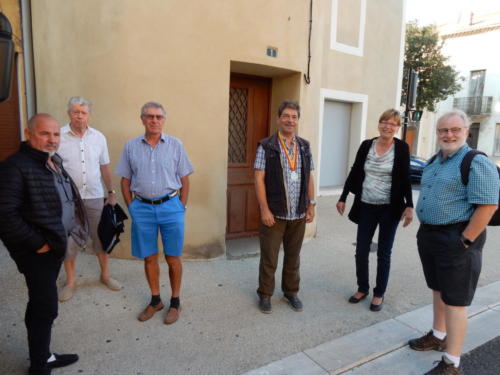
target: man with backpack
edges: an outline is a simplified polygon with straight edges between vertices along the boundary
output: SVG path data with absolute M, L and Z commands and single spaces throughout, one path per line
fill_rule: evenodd
M 469 121 L 466 114 L 461 111 L 455 110 L 445 114 L 439 118 L 436 129 L 440 150 L 424 169 L 416 212 L 421 224 L 417 234 L 418 249 L 427 285 L 433 292 L 433 309 L 434 315 L 432 331 L 423 336 L 409 341 L 410 348 L 421 351 L 428 350 L 446 351 L 438 365 L 425 374 L 431 375 L 442 374 L 464 374 L 460 364 L 460 356 L 467 328 L 467 308 L 472 302 L 481 269 L 482 251 L 486 238 L 486 226 L 497 209 L 499 198 L 500 179 L 495 166 L 484 154 L 472 154 L 467 183 L 462 180 L 462 162 L 471 149 L 466 143 Z

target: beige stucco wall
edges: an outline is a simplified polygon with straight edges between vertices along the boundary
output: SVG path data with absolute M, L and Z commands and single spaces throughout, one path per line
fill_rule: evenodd
M 377 38 L 372 48 L 375 36 L 366 38 L 366 58 L 351 57 L 333 52 L 326 47 L 329 37 L 329 0 L 314 1 L 311 85 L 306 85 L 302 76 L 306 72 L 309 17 L 309 2 L 302 0 L 216 0 L 212 1 L 150 0 L 143 2 L 132 0 L 38 0 L 32 2 L 33 29 L 38 109 L 53 114 L 62 121 L 66 121 L 65 104 L 70 95 L 83 95 L 94 102 L 93 125 L 107 136 L 114 169 L 125 141 L 144 132 L 139 117 L 140 106 L 149 99 L 164 103 L 168 112 L 165 131 L 182 140 L 195 168 L 191 181 L 191 191 L 186 221 L 185 256 L 190 257 L 213 257 L 223 254 L 225 247 L 227 168 L 228 97 L 230 73 L 235 72 L 272 77 L 271 126 L 275 124 L 275 112 L 280 101 L 289 98 L 300 100 L 303 109 L 299 130 L 300 135 L 310 140 L 315 151 L 318 146 L 318 124 L 319 92 L 322 87 L 331 87 L 374 95 L 370 116 L 395 102 L 395 83 L 392 76 L 397 76 L 397 61 L 389 62 L 395 55 L 384 56 L 381 49 L 393 47 L 392 35 L 383 43 Z M 397 21 L 402 22 L 397 0 L 383 0 L 391 9 L 388 21 L 379 26 L 383 5 L 370 5 L 371 31 L 382 27 L 384 32 L 398 34 Z M 114 254 L 124 257 L 129 255 L 128 230 L 123 242 Z M 278 49 L 277 59 L 265 55 L 268 45 Z M 308 226 L 307 236 L 315 234 L 315 223 Z M 373 64 L 382 65 L 380 71 Z M 371 75 L 378 75 L 373 79 L 367 80 Z M 117 188 L 119 179 L 115 178 Z
M 385 109 L 394 107 L 399 94 L 397 89 L 399 80 L 398 72 L 401 55 L 401 34 L 403 18 L 403 1 L 397 0 L 386 0 L 384 1 L 366 1 L 366 18 L 363 51 L 363 56 L 348 54 L 330 49 L 330 41 L 329 36 L 331 24 L 330 18 L 326 18 L 322 47 L 324 51 L 323 66 L 322 87 L 368 95 L 367 132 L 366 137 L 377 136 L 377 124 L 379 116 Z M 331 2 L 321 2 L 323 8 L 322 14 L 331 14 Z
M 361 11 L 361 0 L 339 0 L 338 3 L 337 34 L 338 41 L 347 45 L 356 46 L 358 41 L 360 30 L 359 14 Z

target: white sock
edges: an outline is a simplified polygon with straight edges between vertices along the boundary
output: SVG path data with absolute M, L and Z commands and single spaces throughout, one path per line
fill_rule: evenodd
M 56 356 L 55 358 L 54 354 L 50 354 L 52 355 L 48 358 L 47 363 L 48 363 L 52 362 L 56 360 Z
M 437 338 L 441 340 L 443 340 L 446 336 L 446 332 L 444 332 L 437 330 L 433 328 L 432 331 L 433 331 L 433 335 Z
M 453 356 L 448 353 L 445 353 L 444 355 L 449 361 L 453 363 L 454 367 L 458 368 L 460 364 L 460 357 Z

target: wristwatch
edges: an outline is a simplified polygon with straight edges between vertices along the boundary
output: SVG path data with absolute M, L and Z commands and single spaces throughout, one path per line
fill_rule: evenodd
M 318 203 L 317 202 L 316 200 L 309 200 L 309 204 L 314 206 Z
M 467 238 L 462 234 L 461 236 L 461 240 L 463 244 L 467 246 L 471 246 L 473 244 L 473 240 L 472 242 L 471 240 Z
M 109 189 L 108 194 L 114 194 L 117 192 L 114 190 L 110 190 Z

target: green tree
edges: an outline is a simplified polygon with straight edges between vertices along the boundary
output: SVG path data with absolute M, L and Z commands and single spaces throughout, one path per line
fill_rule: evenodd
M 406 24 L 406 38 L 403 85 L 401 102 L 403 106 L 406 102 L 407 80 L 409 67 L 413 67 L 419 74 L 419 83 L 417 91 L 417 110 L 425 110 L 434 111 L 436 103 L 443 100 L 457 92 L 461 89 L 460 81 L 464 80 L 452 66 L 447 64 L 448 60 L 442 53 L 443 41 L 439 39 L 438 31 L 434 25 L 419 27 L 417 21 L 412 21 Z

